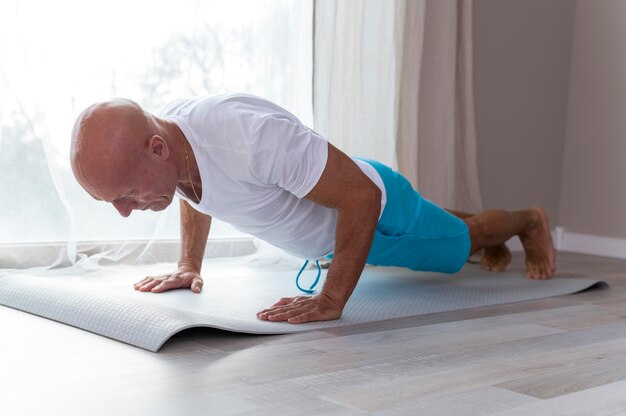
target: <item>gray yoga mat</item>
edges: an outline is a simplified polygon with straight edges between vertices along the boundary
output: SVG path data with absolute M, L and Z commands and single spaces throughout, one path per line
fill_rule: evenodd
M 467 265 L 460 273 L 453 275 L 414 272 L 404 269 L 367 267 L 340 320 L 296 325 L 261 321 L 256 318 L 256 312 L 270 306 L 282 297 L 300 295 L 294 284 L 295 270 L 271 271 L 267 269 L 241 268 L 204 270 L 204 288 L 202 294 L 194 294 L 187 290 L 177 290 L 157 294 L 134 291 L 132 284 L 148 274 L 168 272 L 172 265 L 156 267 L 125 267 L 108 268 L 90 273 L 58 270 L 39 276 L 13 272 L 0 274 L 0 304 L 74 326 L 155 352 L 175 333 L 191 327 L 211 327 L 230 331 L 254 334 L 278 334 L 337 327 L 366 322 L 537 299 L 576 293 L 597 286 L 607 286 L 606 283 L 591 279 L 559 277 L 544 281 L 527 280 L 520 272 L 490 273 L 475 265 Z M 312 278 L 316 273 L 309 270 L 304 279 Z

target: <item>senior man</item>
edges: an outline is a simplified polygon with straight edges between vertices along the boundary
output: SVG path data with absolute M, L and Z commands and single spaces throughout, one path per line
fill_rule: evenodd
M 504 270 L 511 257 L 503 242 L 516 235 L 520 237 L 526 255 L 527 277 L 535 279 L 548 279 L 555 271 L 554 251 L 546 213 L 540 206 L 514 212 L 491 210 L 474 215 L 444 210 L 425 199 L 398 173 L 375 161 L 348 157 L 286 110 L 262 98 L 239 93 L 173 101 L 154 116 L 130 100 L 118 99 L 92 105 L 80 114 L 72 132 L 71 165 L 78 182 L 93 198 L 111 203 L 126 218 L 134 210 L 163 210 L 172 203 L 175 193 L 180 197 L 181 219 L 181 255 L 177 270 L 165 275 L 147 277 L 134 285 L 135 290 L 157 292 L 187 287 L 197 294 L 202 290 L 201 266 L 212 217 L 217 218 L 306 260 L 333 256 L 325 283 L 318 295 L 284 298 L 256 315 L 263 320 L 297 323 L 338 319 L 358 281 L 365 264 L 406 267 L 415 270 L 453 273 L 460 270 L 470 255 L 484 248 L 483 267 L 489 270 Z

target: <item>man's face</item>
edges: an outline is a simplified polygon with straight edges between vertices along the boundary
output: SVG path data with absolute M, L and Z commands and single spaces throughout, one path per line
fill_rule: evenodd
M 168 207 L 172 202 L 176 186 L 176 178 L 167 167 L 150 160 L 141 159 L 134 163 L 130 160 L 126 162 L 96 155 L 90 160 L 90 154 L 84 154 L 83 160 L 79 161 L 75 174 L 82 187 L 95 199 L 111 203 L 123 217 L 127 217 L 135 210 L 144 210 L 161 211 Z
M 116 197 L 110 201 L 117 210 L 123 217 L 127 217 L 131 214 L 133 210 L 144 210 L 161 211 L 168 207 L 172 201 L 173 196 L 158 184 L 162 181 L 158 178 L 145 179 L 141 174 L 135 177 L 137 180 L 119 188 L 120 190 L 125 189 L 125 193 L 118 192 Z
M 83 188 L 95 199 L 112 203 L 122 216 L 127 217 L 135 210 L 148 210 L 159 211 L 165 209 L 172 201 L 178 179 L 178 172 L 165 139 L 156 133 L 158 127 L 151 117 L 136 104 L 127 100 L 118 99 L 90 106 L 79 116 L 72 133 L 71 165 L 76 178 Z

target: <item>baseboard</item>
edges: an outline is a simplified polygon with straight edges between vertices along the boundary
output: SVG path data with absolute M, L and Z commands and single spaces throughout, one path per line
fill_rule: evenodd
M 563 241 L 560 250 L 564 251 L 617 258 L 626 259 L 626 239 L 617 238 L 564 232 Z
M 615 258 L 626 259 L 626 239 L 575 233 L 569 232 L 562 227 L 557 227 L 551 232 L 556 250 Z M 515 237 L 507 241 L 507 245 L 511 251 L 522 251 L 523 247 L 519 238 Z

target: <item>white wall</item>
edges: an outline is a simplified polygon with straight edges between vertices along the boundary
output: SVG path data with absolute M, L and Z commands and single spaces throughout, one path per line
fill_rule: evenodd
M 532 204 L 539 204 L 545 206 L 555 226 L 559 221 L 559 198 L 561 186 L 562 161 L 565 133 L 573 25 L 576 2 L 568 0 L 474 0 L 474 77 L 479 174 L 485 208 L 519 209 Z
M 622 238 L 626 238 L 626 0 L 579 0 L 576 8 L 569 100 L 563 170 L 563 181 L 560 202 L 560 223 L 569 232 Z

